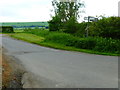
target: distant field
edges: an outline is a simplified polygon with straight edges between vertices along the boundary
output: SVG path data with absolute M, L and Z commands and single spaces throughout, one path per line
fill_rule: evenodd
M 39 27 L 43 27 L 48 28 L 49 24 L 46 22 L 2 22 L 4 23 L 0 23 L 0 26 L 13 26 L 15 28 L 30 28 Z

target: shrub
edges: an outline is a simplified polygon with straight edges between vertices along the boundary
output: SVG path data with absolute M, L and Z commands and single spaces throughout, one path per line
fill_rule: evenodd
M 66 46 L 74 46 L 75 41 L 76 43 L 77 37 L 75 37 L 69 34 L 65 33 L 55 32 L 50 33 L 46 38 L 46 41 L 57 43 L 62 44 Z
M 50 32 L 48 30 L 44 30 L 43 28 L 39 29 L 30 29 L 24 30 L 24 32 L 34 34 L 39 36 L 46 37 Z
M 92 37 L 92 35 L 97 36 L 105 37 L 110 38 L 110 37 L 116 39 L 120 39 L 120 17 L 110 17 L 108 18 L 104 18 L 100 20 L 97 22 L 92 22 L 89 29 L 90 29 L 89 32 L 91 35 Z
M 74 35 L 78 37 L 85 37 L 86 35 L 86 31 L 85 30 L 87 26 L 88 23 L 82 22 L 84 23 L 79 23 L 78 25 L 78 29 Z
M 120 49 L 119 44 L 120 46 L 120 40 L 116 40 L 111 38 L 95 37 L 90 37 L 82 38 L 76 37 L 70 34 L 59 32 L 50 32 L 46 30 L 31 30 L 31 32 L 28 32 L 39 36 L 45 37 L 44 43 L 45 42 L 49 42 L 61 44 L 65 46 L 70 46 L 82 49 L 87 49 L 95 51 L 103 52 L 107 52 L 119 54 L 120 53 Z
M 106 38 L 96 38 L 97 43 L 96 44 L 95 48 L 94 49 L 95 51 L 106 52 L 119 53 L 120 51 L 120 46 L 119 48 L 120 42 L 120 40 L 116 40 L 109 38 L 110 39 Z
M 22 30 L 24 30 L 24 32 L 31 32 L 32 29 L 30 28 L 26 28 Z
M 77 41 L 75 44 L 75 47 L 85 49 L 91 49 L 91 50 L 95 47 L 96 43 L 96 40 L 93 38 L 91 37 L 87 37 L 89 38 L 81 38 L 78 40 Z
M 63 24 L 65 25 L 63 25 L 65 30 L 64 31 L 64 32 L 73 34 L 76 33 L 79 27 L 78 28 L 78 24 L 75 18 L 71 17 L 73 18 L 69 18 L 71 19 Z
M 75 47 L 84 49 L 88 49 L 101 52 L 105 52 L 116 53 L 120 53 L 120 49 L 119 44 L 120 46 L 120 40 L 115 40 L 111 38 L 107 39 L 109 38 L 95 37 L 89 37 L 87 38 L 81 38 L 75 43 Z
M 53 19 L 48 22 L 49 24 L 49 30 L 52 31 L 59 31 L 59 30 L 61 26 L 61 21 L 59 17 L 57 16 L 51 18 Z
M 0 32 L 7 33 L 13 33 L 14 31 L 12 26 L 1 26 L 0 29 L 1 27 Z

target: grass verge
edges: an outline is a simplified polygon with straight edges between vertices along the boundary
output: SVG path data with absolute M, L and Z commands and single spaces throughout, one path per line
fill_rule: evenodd
M 10 36 L 19 40 L 21 40 L 36 44 L 43 46 L 48 47 L 59 49 L 71 51 L 75 51 L 87 53 L 94 54 L 103 55 L 116 56 L 120 56 L 117 54 L 111 53 L 99 52 L 91 50 L 83 49 L 79 49 L 74 47 L 66 46 L 65 46 L 61 44 L 50 42 L 44 42 L 45 38 L 43 37 L 37 36 L 33 34 L 25 33 L 17 33 L 10 35 Z
M 27 42 L 39 44 L 39 42 L 45 41 L 44 40 L 45 38 L 44 37 L 40 37 L 32 34 L 20 33 L 16 33 L 9 36 L 11 36 L 11 37 L 21 40 L 27 41 Z

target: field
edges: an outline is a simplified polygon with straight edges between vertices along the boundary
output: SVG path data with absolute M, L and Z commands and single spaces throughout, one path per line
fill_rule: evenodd
M 4 23 L 0 23 L 0 26 L 13 26 L 15 28 L 29 28 L 40 27 L 44 27 L 48 28 L 49 24 L 46 22 L 2 22 Z

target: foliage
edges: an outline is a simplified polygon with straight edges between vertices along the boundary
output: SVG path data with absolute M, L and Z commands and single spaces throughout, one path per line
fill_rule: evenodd
M 110 17 L 108 18 L 104 18 L 100 20 L 97 22 L 95 22 L 91 23 L 89 30 L 90 35 L 93 36 L 100 36 L 109 38 L 112 37 L 110 38 L 120 39 L 120 17 Z
M 0 28 L 0 32 L 7 33 L 13 33 L 14 31 L 12 26 L 1 26 Z
M 52 31 L 58 31 L 59 30 L 61 25 L 61 21 L 59 17 L 57 16 L 51 18 L 53 19 L 48 22 L 49 24 L 49 30 Z
M 71 33 L 75 32 L 77 29 L 76 22 L 79 16 L 78 12 L 79 14 L 79 7 L 80 9 L 83 5 L 84 7 L 84 4 L 79 2 L 78 0 L 77 0 L 73 2 L 62 2 L 55 0 L 53 0 L 52 3 L 52 4 L 54 8 L 55 16 L 51 18 L 53 19 L 49 21 L 49 25 L 50 31 L 58 31 L 62 29 L 62 30 L 66 32 Z M 73 29 L 74 27 L 74 31 Z
M 59 43 L 60 44 L 64 44 L 66 46 L 74 46 L 75 41 L 76 43 L 77 37 L 75 37 L 69 34 L 65 33 L 55 32 L 53 32 L 48 35 L 47 36 L 45 41 L 50 42 Z
M 91 37 L 87 38 L 81 38 L 78 40 L 77 41 L 75 44 L 75 47 L 85 49 L 91 49 L 91 50 L 95 47 L 96 43 L 95 39 L 94 39 Z
M 109 18 L 102 17 L 102 19 L 101 19 L 96 22 L 88 22 L 90 23 L 86 22 L 79 23 L 77 32 L 73 35 L 75 35 L 79 37 L 84 37 L 86 33 L 86 29 L 88 25 L 88 36 L 93 36 L 91 37 L 97 36 L 107 38 L 120 39 L 120 17 L 107 17 Z
M 115 40 L 111 38 L 96 38 L 97 43 L 96 44 L 95 48 L 93 49 L 101 52 L 107 52 L 120 53 L 120 49 L 119 44 L 120 46 L 120 40 Z
M 50 32 L 47 30 L 35 29 L 31 29 L 27 31 L 25 31 L 25 33 L 29 33 L 34 34 L 39 36 L 46 37 L 48 35 L 49 35 Z
M 78 26 L 78 30 L 76 30 L 76 33 L 74 33 L 75 36 L 80 37 L 85 37 L 86 33 L 85 28 L 86 30 L 87 24 L 88 23 L 83 22 L 81 23 L 79 23 Z
M 95 37 L 90 37 L 86 38 L 80 38 L 80 41 L 79 39 L 75 45 L 78 49 L 79 48 L 88 49 L 101 52 L 109 52 L 116 53 L 120 53 L 120 49 L 119 44 L 120 46 L 120 40 L 115 40 L 110 38 L 108 39 L 109 38 Z
M 78 24 L 74 17 L 71 17 L 73 18 L 69 18 L 71 19 L 69 20 L 64 24 L 64 28 L 65 28 L 64 32 L 73 34 L 77 32 L 78 28 L 79 30 Z
M 62 2 L 55 0 L 52 1 L 53 8 L 54 6 L 55 16 L 59 16 L 62 22 L 65 22 L 70 20 L 72 18 L 70 17 L 75 17 L 76 21 L 79 16 L 79 13 L 78 15 L 79 11 L 79 7 L 80 9 L 83 5 L 84 7 L 84 4 L 80 2 L 78 1 L 80 0 L 76 0 L 73 2 L 74 1 L 70 2 Z
M 44 42 L 47 42 L 59 44 L 66 46 L 71 46 L 76 48 L 85 49 L 96 51 L 103 52 L 107 52 L 119 54 L 120 53 L 120 49 L 119 44 L 120 46 L 120 40 L 117 40 L 110 38 L 94 37 L 88 37 L 84 38 L 76 37 L 72 35 L 67 33 L 57 32 L 50 32 L 46 30 L 31 30 L 31 32 L 28 32 L 39 36 L 41 36 L 45 38 Z

